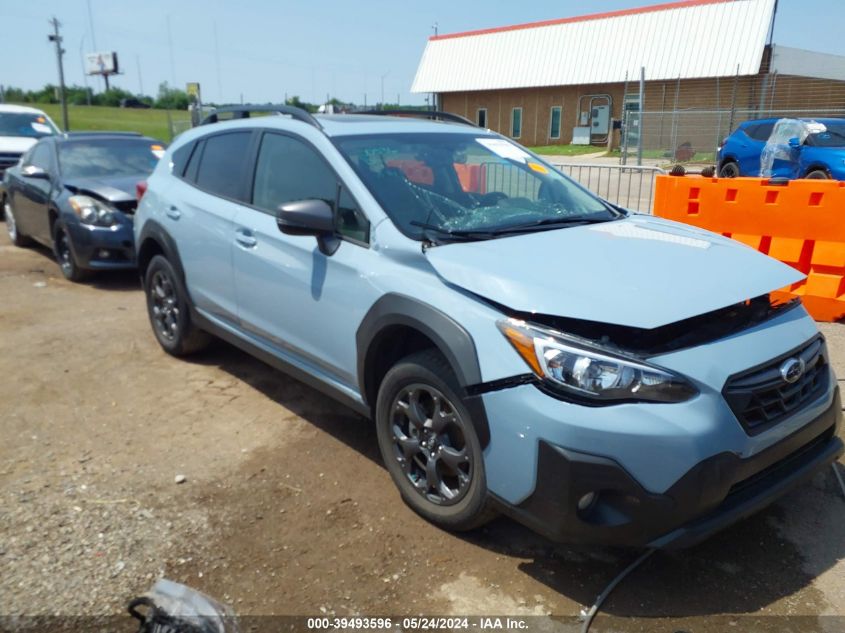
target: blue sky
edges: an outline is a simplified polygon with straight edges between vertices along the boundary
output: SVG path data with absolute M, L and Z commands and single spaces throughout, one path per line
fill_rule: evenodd
M 257 102 L 280 101 L 288 94 L 319 103 L 327 93 L 342 99 L 373 104 L 381 99 L 382 82 L 386 100 L 421 104 L 424 96 L 408 92 L 422 51 L 434 23 L 445 33 L 655 4 L 647 0 L 557 0 L 461 2 L 441 0 L 410 2 L 379 0 L 350 1 L 228 0 L 135 0 L 90 0 L 97 51 L 117 50 L 124 75 L 113 79 L 113 85 L 154 95 L 161 80 L 183 87 L 186 81 L 200 81 L 205 101 L 232 102 L 243 100 Z M 57 79 L 54 50 L 47 40 L 48 20 L 53 14 L 63 23 L 67 83 L 83 84 L 80 50 L 94 50 L 87 0 L 40 0 L 36 2 L 0 0 L 0 60 L 0 84 L 37 88 Z M 845 55 L 845 40 L 842 36 L 845 0 L 780 0 L 774 40 L 783 45 Z M 102 80 L 89 77 L 92 86 L 102 90 Z M 173 44 L 171 64 L 168 22 Z

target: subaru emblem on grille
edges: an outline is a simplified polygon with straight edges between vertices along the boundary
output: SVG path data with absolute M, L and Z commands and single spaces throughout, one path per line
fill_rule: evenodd
M 779 369 L 779 371 L 784 381 L 788 383 L 794 383 L 801 378 L 805 370 L 805 363 L 803 359 L 797 358 L 790 358 L 783 362 Z

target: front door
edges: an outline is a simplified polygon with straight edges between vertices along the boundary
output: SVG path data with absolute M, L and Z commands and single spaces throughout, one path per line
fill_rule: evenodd
M 357 390 L 355 333 L 366 312 L 377 298 L 377 290 L 367 281 L 367 271 L 373 269 L 374 252 L 368 248 L 369 223 L 334 171 L 317 151 L 302 138 L 268 131 L 261 140 L 255 171 L 251 208 L 238 214 L 236 221 L 236 239 L 233 256 L 240 322 L 243 328 L 275 349 L 278 354 L 352 390 Z M 337 231 L 343 242 L 331 256 L 320 252 L 315 237 L 283 235 L 276 224 L 276 211 L 283 203 L 307 199 L 323 199 L 335 209 Z

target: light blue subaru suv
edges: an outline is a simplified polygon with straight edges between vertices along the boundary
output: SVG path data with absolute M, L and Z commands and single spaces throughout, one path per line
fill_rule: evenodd
M 383 462 L 406 503 L 421 516 L 447 529 L 466 531 L 502 512 L 555 540 L 669 548 L 688 546 L 765 506 L 841 456 L 839 395 L 823 336 L 799 302 L 777 303 L 768 293 L 802 279 L 801 273 L 737 242 L 692 227 L 625 211 L 596 197 L 511 140 L 443 113 L 409 113 L 403 117 L 353 114 L 317 116 L 281 105 L 274 116 L 249 117 L 250 108 L 231 108 L 234 120 L 199 126 L 176 139 L 150 178 L 134 220 L 138 257 L 152 328 L 163 349 L 176 357 L 200 350 L 214 334 L 343 402 L 375 422 Z

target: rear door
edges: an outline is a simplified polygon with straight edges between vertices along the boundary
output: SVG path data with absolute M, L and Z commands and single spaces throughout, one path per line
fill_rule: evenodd
M 237 325 L 237 312 L 232 265 L 232 252 L 234 237 L 234 220 L 248 192 L 246 176 L 254 134 L 249 130 L 233 130 L 204 137 L 197 142 L 181 177 L 176 179 L 168 194 L 168 202 L 162 220 L 168 232 L 175 238 L 184 270 L 188 291 L 195 306 L 207 315 L 232 325 Z

